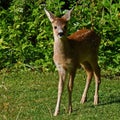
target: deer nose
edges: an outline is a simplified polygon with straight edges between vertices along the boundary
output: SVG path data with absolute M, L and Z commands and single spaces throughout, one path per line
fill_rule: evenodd
M 64 34 L 63 32 L 59 32 L 58 34 L 61 38 Z

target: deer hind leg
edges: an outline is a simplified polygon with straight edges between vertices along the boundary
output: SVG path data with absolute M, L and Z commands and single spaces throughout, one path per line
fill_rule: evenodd
M 93 75 L 93 71 L 91 65 L 87 62 L 82 63 L 81 65 L 84 69 L 86 72 L 87 76 L 86 83 L 83 94 L 82 93 L 82 97 L 80 103 L 84 104 L 83 103 L 87 100 L 87 94 L 91 80 Z
M 72 111 L 72 93 L 74 80 L 75 75 L 76 71 L 75 69 L 75 71 L 70 73 L 68 84 L 68 88 L 69 98 L 68 109 L 69 115 Z
M 100 72 L 100 68 L 97 61 L 99 61 L 96 59 L 98 58 L 94 56 L 94 59 L 91 60 L 91 65 L 92 67 L 95 80 L 95 88 L 94 101 L 94 105 L 97 105 L 99 101 L 98 90 L 99 92 L 99 86 L 101 81 Z
M 98 90 L 99 92 L 99 86 L 101 81 L 100 74 L 100 68 L 97 62 L 93 67 L 94 74 L 95 80 L 95 88 L 94 101 L 94 105 L 97 105 L 99 101 Z
M 58 69 L 59 76 L 59 80 L 58 89 L 58 93 L 57 102 L 54 114 L 54 116 L 57 116 L 58 115 L 60 110 L 60 106 L 61 98 L 64 86 L 64 82 L 66 77 L 66 70 L 62 68 L 61 67 L 59 71 Z

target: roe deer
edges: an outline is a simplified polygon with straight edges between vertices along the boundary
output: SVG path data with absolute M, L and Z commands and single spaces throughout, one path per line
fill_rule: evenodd
M 94 105 L 97 105 L 98 103 L 98 94 L 100 79 L 100 69 L 98 65 L 98 57 L 97 55 L 100 42 L 100 38 L 98 36 L 93 30 L 85 29 L 79 30 L 68 37 L 66 33 L 67 29 L 66 27 L 67 23 L 67 22 L 70 18 L 70 16 L 72 9 L 68 11 L 67 12 L 67 13 L 60 18 L 56 17 L 50 12 L 45 9 L 44 9 L 47 16 L 51 22 L 52 23 L 54 39 L 54 54 L 53 58 L 56 66 L 58 70 L 59 75 L 58 94 L 57 102 L 54 114 L 54 116 L 57 116 L 59 112 L 62 93 L 64 85 L 65 77 L 66 79 L 66 75 L 67 71 L 69 73 L 68 90 L 69 95 L 68 112 L 71 113 L 72 111 L 72 98 L 71 100 L 72 94 L 73 84 L 76 72 L 76 69 L 80 67 L 80 65 L 83 67 L 86 72 L 87 76 L 85 88 L 81 99 L 81 103 L 84 103 L 86 100 L 87 93 L 93 74 L 95 78 L 95 88 L 94 101 Z

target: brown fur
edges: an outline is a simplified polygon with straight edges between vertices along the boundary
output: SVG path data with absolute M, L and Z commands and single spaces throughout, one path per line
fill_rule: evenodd
M 92 30 L 85 29 L 81 30 L 79 30 L 76 32 L 67 37 L 66 28 L 67 21 L 71 18 L 70 17 L 71 10 L 66 13 L 65 15 L 60 18 L 55 17 L 52 13 L 45 10 L 46 13 L 48 17 L 51 22 L 53 27 L 54 43 L 54 53 L 53 58 L 55 63 L 58 70 L 59 76 L 58 93 L 58 97 L 55 111 L 54 116 L 58 115 L 60 108 L 61 97 L 67 72 L 69 73 L 69 78 L 68 87 L 69 99 L 68 110 L 70 114 L 72 111 L 72 92 L 74 79 L 77 68 L 81 66 L 80 65 L 85 69 L 87 75 L 86 84 L 84 91 L 82 96 L 81 103 L 83 103 L 86 101 L 87 93 L 89 86 L 91 80 L 94 73 L 95 81 L 95 88 L 94 103 L 95 105 L 98 104 L 98 94 L 100 79 L 100 69 L 98 65 L 98 57 L 97 55 L 100 42 L 100 39 L 96 33 Z

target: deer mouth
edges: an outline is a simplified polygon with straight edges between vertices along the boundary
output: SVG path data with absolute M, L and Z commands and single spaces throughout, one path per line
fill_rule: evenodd
M 61 38 L 65 37 L 64 36 L 64 34 L 65 33 L 62 32 L 58 33 L 58 37 Z

